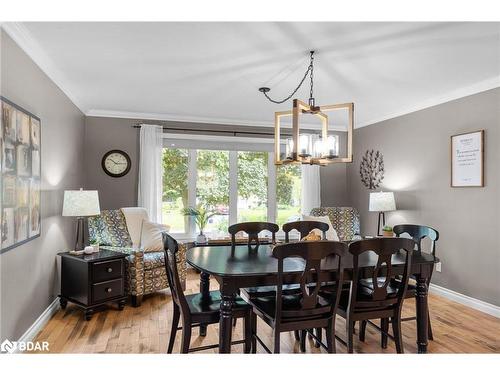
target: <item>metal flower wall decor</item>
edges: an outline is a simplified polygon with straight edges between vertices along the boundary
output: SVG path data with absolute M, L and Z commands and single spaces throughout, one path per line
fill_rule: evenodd
M 362 158 L 360 165 L 360 175 L 362 183 L 369 189 L 373 190 L 379 187 L 384 177 L 384 168 L 383 155 L 379 151 L 371 150 L 367 150 L 365 154 Z

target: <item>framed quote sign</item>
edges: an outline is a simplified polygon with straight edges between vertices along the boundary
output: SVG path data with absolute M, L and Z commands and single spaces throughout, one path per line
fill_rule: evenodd
M 40 201 L 41 195 L 41 126 L 40 119 L 12 102 L 0 96 L 1 113 L 0 142 L 1 175 L 0 190 L 0 223 L 1 227 L 0 244 L 0 253 L 7 251 L 40 235 L 41 221 Z
M 451 187 L 484 187 L 484 130 L 477 131 L 455 135 L 451 136 Z

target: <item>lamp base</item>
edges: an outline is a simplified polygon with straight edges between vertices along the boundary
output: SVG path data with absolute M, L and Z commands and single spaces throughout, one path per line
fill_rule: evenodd
M 382 230 L 385 225 L 385 213 L 382 211 L 380 211 L 378 217 L 377 232 L 377 236 L 382 236 L 381 229 L 381 221 L 382 223 Z
M 77 227 L 76 236 L 75 247 L 75 251 L 80 251 L 84 249 L 85 245 L 85 218 L 83 217 L 78 217 L 77 220 Z

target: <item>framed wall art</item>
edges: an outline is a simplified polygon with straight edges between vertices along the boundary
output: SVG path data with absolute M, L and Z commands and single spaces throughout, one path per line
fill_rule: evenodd
M 464 133 L 451 136 L 451 187 L 484 187 L 484 129 L 472 132 Z
M 40 209 L 41 193 L 41 124 L 40 119 L 4 97 L 0 96 L 1 113 L 0 146 L 1 175 L 0 190 L 0 252 L 5 252 L 39 236 L 41 228 L 41 213 Z

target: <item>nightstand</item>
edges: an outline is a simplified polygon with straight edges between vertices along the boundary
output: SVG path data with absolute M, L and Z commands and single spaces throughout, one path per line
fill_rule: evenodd
M 64 310 L 68 301 L 73 303 L 84 309 L 86 320 L 90 320 L 96 309 L 102 307 L 111 302 L 117 302 L 120 310 L 124 308 L 127 298 L 125 291 L 125 262 L 126 254 L 121 253 L 109 250 L 102 249 L 98 253 L 78 255 L 72 255 L 68 252 L 58 253 L 61 258 L 61 283 L 60 306 Z

